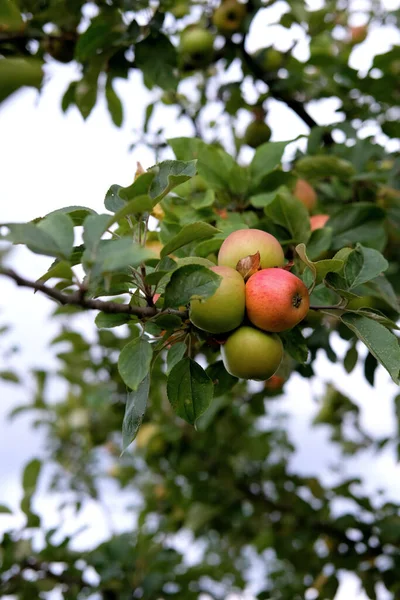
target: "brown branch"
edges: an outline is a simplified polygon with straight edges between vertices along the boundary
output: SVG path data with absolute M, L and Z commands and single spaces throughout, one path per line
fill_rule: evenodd
M 260 80 L 267 84 L 273 97 L 283 102 L 301 118 L 310 128 L 318 127 L 318 123 L 314 120 L 304 107 L 303 103 L 290 97 L 289 95 L 281 90 L 277 89 L 276 84 L 279 81 L 274 77 L 268 75 L 245 49 L 245 36 L 239 46 L 242 56 L 244 62 L 252 73 Z M 323 137 L 325 144 L 330 145 L 334 142 L 331 135 L 328 131 Z
M 56 289 L 49 287 L 38 281 L 31 281 L 24 278 L 11 269 L 0 268 L 0 274 L 8 277 L 14 281 L 18 286 L 30 288 L 36 291 L 40 291 L 49 297 L 63 305 L 73 305 L 78 306 L 84 309 L 92 309 L 101 311 L 110 314 L 123 314 L 134 315 L 143 319 L 153 317 L 161 314 L 176 315 L 182 319 L 186 319 L 188 315 L 187 311 L 177 310 L 168 308 L 161 311 L 155 307 L 148 306 L 142 307 L 119 303 L 111 301 L 106 301 L 85 297 L 81 290 L 68 294 L 63 293 Z

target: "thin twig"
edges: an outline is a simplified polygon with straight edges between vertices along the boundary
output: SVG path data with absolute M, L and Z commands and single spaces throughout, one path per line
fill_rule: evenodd
M 11 269 L 0 268 L 0 274 L 10 278 L 19 286 L 30 288 L 36 291 L 40 291 L 49 297 L 64 305 L 72 305 L 79 306 L 84 309 L 92 309 L 101 311 L 110 314 L 121 314 L 134 315 L 143 319 L 163 314 L 175 315 L 183 319 L 188 318 L 188 312 L 169 308 L 160 310 L 155 307 L 148 306 L 142 307 L 119 303 L 111 301 L 106 301 L 85 297 L 81 290 L 69 294 L 63 293 L 56 289 L 49 287 L 38 281 L 30 281 L 21 276 Z

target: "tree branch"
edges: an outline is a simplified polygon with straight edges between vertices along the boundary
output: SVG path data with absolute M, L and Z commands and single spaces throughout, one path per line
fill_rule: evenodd
M 0 268 L 0 274 L 10 278 L 19 286 L 30 288 L 36 291 L 41 291 L 42 293 L 63 305 L 71 305 L 78 306 L 84 309 L 92 309 L 101 311 L 110 314 L 120 314 L 135 315 L 142 319 L 153 317 L 157 315 L 164 314 L 175 315 L 185 320 L 188 315 L 187 311 L 171 309 L 160 310 L 155 307 L 148 306 L 142 307 L 119 303 L 111 301 L 106 301 L 85 297 L 83 291 L 81 290 L 68 294 L 63 293 L 56 289 L 49 287 L 38 281 L 31 281 L 24 278 L 11 269 Z
M 278 80 L 274 77 L 269 77 L 268 75 L 245 49 L 245 36 L 239 46 L 244 62 L 252 73 L 259 79 L 268 85 L 274 98 L 283 102 L 301 118 L 310 128 L 318 127 L 318 123 L 314 120 L 304 107 L 303 103 L 290 97 L 290 96 L 281 90 L 277 89 L 276 85 L 275 85 Z M 334 142 L 331 135 L 328 131 L 323 137 L 325 144 L 330 145 Z

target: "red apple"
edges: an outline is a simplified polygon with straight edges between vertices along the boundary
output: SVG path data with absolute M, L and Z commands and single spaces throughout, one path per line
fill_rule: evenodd
M 276 266 L 283 266 L 284 262 L 284 254 L 281 246 L 276 238 L 270 234 L 261 230 L 255 229 L 241 229 L 233 232 L 225 239 L 219 251 L 218 260 L 218 265 L 228 266 L 235 269 L 239 261 L 247 256 L 256 254 L 258 251 L 260 254 L 260 264 L 263 269 Z
M 218 289 L 212 296 L 203 300 L 197 299 L 192 300 L 190 306 L 190 320 L 198 328 L 211 333 L 222 333 L 231 331 L 236 328 L 242 323 L 245 312 L 245 284 L 241 275 L 234 269 L 224 266 L 215 266 L 210 269 L 215 272 L 223 278 Z
M 257 327 L 265 331 L 274 332 L 281 332 L 292 328 L 306 317 L 309 307 L 309 293 L 306 286 L 300 279 L 290 272 L 280 268 L 276 269 L 270 268 L 259 271 L 251 276 L 246 285 L 246 306 L 248 318 Z
M 283 346 L 280 338 L 274 334 L 267 334 L 257 329 L 247 326 L 242 326 L 230 335 L 226 342 L 222 347 L 221 351 L 225 369 L 233 376 L 243 379 L 250 379 L 263 381 L 270 378 L 277 370 L 281 362 L 283 355 Z
M 296 198 L 301 201 L 306 208 L 310 211 L 316 206 L 317 197 L 314 189 L 307 181 L 302 179 L 298 179 L 295 185 L 293 193 Z
M 310 217 L 310 221 L 311 231 L 313 231 L 324 227 L 329 218 L 329 215 L 322 214 L 318 214 Z

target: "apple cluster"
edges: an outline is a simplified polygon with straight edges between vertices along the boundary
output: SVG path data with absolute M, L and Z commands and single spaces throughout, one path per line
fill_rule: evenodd
M 309 309 L 309 294 L 307 288 L 301 280 L 283 267 L 285 261 L 283 249 L 276 238 L 269 233 L 256 229 L 246 229 L 233 232 L 223 242 L 218 255 L 218 266 L 210 268 L 223 278 L 215 294 L 206 299 L 192 299 L 190 309 L 190 321 L 200 329 L 213 334 L 229 334 L 222 348 L 222 357 L 226 369 L 231 375 L 244 379 L 267 380 L 277 371 L 283 357 L 283 345 L 278 333 L 291 329 L 305 317 Z

